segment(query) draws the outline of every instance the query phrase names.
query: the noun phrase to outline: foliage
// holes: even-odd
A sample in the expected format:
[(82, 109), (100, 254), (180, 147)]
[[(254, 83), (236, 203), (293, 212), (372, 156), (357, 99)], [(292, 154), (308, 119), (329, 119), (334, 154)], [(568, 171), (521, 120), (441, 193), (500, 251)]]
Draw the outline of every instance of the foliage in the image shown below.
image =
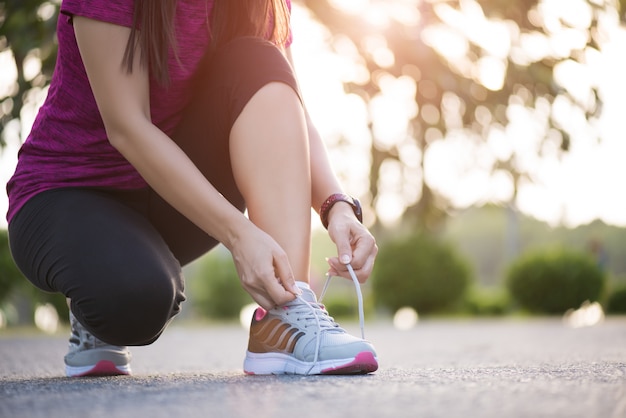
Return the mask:
[(204, 316), (215, 319), (231, 319), (238, 318), (242, 307), (253, 302), (251, 298), (241, 285), (234, 263), (228, 254), (221, 252), (214, 251), (198, 262), (198, 270), (188, 282), (190, 289), (191, 304), (194, 310)]
[(613, 288), (608, 297), (606, 309), (608, 313), (613, 314), (626, 314), (626, 283)]
[(435, 239), (429, 235), (421, 233), (405, 238), (382, 243), (372, 277), (372, 287), (375, 300), (377, 304), (393, 311), (405, 306), (414, 307), (421, 315), (448, 309), (461, 300), (470, 282), (470, 271), (466, 264), (450, 246)]
[(597, 301), (601, 296), (606, 280), (605, 274), (592, 257), (587, 254), (563, 249), (556, 249), (551, 251), (538, 251), (529, 253), (512, 264), (507, 275), (507, 286), (514, 300), (522, 306), (532, 312), (554, 314), (561, 314), (570, 309), (576, 309), (585, 301)]
[[(43, 88), (48, 84), (56, 61), (57, 46), (55, 36), (55, 32), (60, 1), (56, 0), (47, 1), (37, 0), (6, 0), (0, 2), (0, 53), (11, 51), (14, 59), (17, 76), (15, 83), (7, 94), (0, 92), (0, 149), (4, 142), (4, 127), (13, 120), (19, 120), (22, 108), (28, 99), (28, 92)], [(32, 74), (27, 68), (40, 65), (36, 74)]]
[(7, 299), (10, 294), (24, 279), (22, 274), (16, 266), (12, 258), (9, 247), (7, 230), (0, 230), (0, 305)]
[[(618, 3), (582, 0), (589, 8), (591, 18), (582, 25), (559, 16), (551, 21), (546, 21), (538, 0), (489, 0), (403, 1), (369, 0), (367, 10), (345, 11), (338, 2), (329, 0), (300, 0), (330, 32), (329, 43), (344, 59), (352, 61), (360, 69), (353, 74), (367, 74), (364, 78), (344, 79), (347, 92), (360, 96), (366, 105), (374, 104), (391, 81), (405, 80), (404, 91), (413, 91), (406, 126), (392, 143), (381, 139), (374, 118), (368, 127), (372, 136), (369, 196), (363, 203), (374, 207), (381, 196), (411, 187), (411, 192), (403, 194), (406, 217), (426, 228), (434, 229), (440, 225), (453, 205), (448, 195), (440, 190), (425, 174), (424, 161), (429, 149), (455, 132), (467, 142), (478, 144), (492, 133), (506, 133), (513, 111), (522, 107), (535, 113), (538, 129), (535, 154), (554, 148), (567, 153), (572, 133), (551, 109), (557, 100), (572, 106), (567, 118), (574, 114), (592, 121), (601, 111), (601, 98), (594, 83), (588, 89), (576, 82), (575, 91), (555, 77), (555, 69), (563, 64), (583, 70), (587, 59), (601, 49), (601, 37), (610, 32), (605, 23), (616, 25), (620, 15), (614, 8), (624, 8), (624, 0)], [(0, 149), (3, 144), (6, 124), (19, 119), (23, 105), (29, 101), (29, 94), (45, 87), (50, 80), (56, 57), (55, 28), (60, 0), (0, 0), (0, 52), (12, 51), (18, 78), (8, 93), (0, 92)], [(533, 174), (524, 170), (518, 156), (513, 151), (510, 156), (495, 158), (486, 169), (499, 174), (509, 172), (515, 195), (519, 181), (532, 181)], [(389, 188), (381, 186), (381, 171), (391, 163), (402, 168), (398, 187)], [(563, 48), (546, 48), (550, 52), (539, 53), (540, 48), (527, 48), (525, 41), (538, 42), (545, 46), (571, 35), (582, 42)], [(451, 44), (464, 46), (457, 55), (449, 56), (432, 39), (452, 39)], [(481, 70), (488, 63), (495, 63), (502, 76), (480, 77)], [(469, 17), (481, 19), (480, 31), (466, 31), (472, 27)], [(501, 48), (493, 48), (484, 39), (502, 39)], [(373, 17), (388, 23), (379, 26), (369, 23), (366, 17)], [(42, 64), (36, 75), (25, 70), (33, 64)], [(494, 27), (498, 36), (488, 36)], [(475, 147), (484, 156), (484, 148)], [(468, 163), (466, 170), (475, 169)]]
[[(330, 42), (343, 59), (350, 60), (361, 70), (353, 73), (361, 76), (345, 79), (346, 90), (371, 105), (391, 89), (412, 92), (412, 103), (406, 102), (407, 129), (390, 139), (388, 130), (377, 129), (376, 118), (371, 114), (371, 145), (370, 194), (374, 206), (383, 195), (398, 193), (411, 185), (413, 193), (403, 193), (406, 215), (424, 228), (435, 230), (445, 218), (447, 209), (454, 207), (448, 194), (437, 188), (436, 179), (428, 177), (424, 159), (433, 147), (448, 139), (463, 141), (483, 166), (466, 163), (456, 168), (459, 179), (464, 179), (464, 173), (479, 169), (496, 174), (508, 173), (513, 187), (512, 203), (521, 181), (533, 181), (533, 175), (513, 148), (508, 155), (497, 155), (488, 163), (484, 157), (488, 145), (483, 142), (492, 135), (512, 136), (511, 117), (526, 111), (536, 121), (536, 130), (527, 143), (538, 157), (548, 148), (559, 154), (569, 150), (571, 136), (576, 135), (567, 121), (574, 115), (592, 122), (601, 112), (601, 98), (595, 85), (586, 87), (579, 83), (567, 85), (554, 74), (561, 68), (584, 69), (587, 57), (598, 53), (606, 25), (620, 25), (613, 3), (590, 0), (577, 2), (577, 6), (588, 9), (588, 21), (571, 22), (566, 15), (567, 8), (559, 8), (560, 15), (546, 16), (539, 0), (461, 0), (392, 2), (373, 0), (364, 3), (366, 10), (342, 8), (338, 2), (327, 0), (303, 0), (305, 4), (331, 33)], [(383, 169), (390, 166), (399, 167), (400, 179), (393, 188), (380, 189)], [(579, 39), (564, 48), (540, 48), (566, 36)], [(570, 107), (565, 120), (554, 111), (556, 103)], [(486, 77), (485, 68), (495, 70)], [(420, 190), (415, 194), (415, 183)]]
[(498, 316), (507, 314), (511, 308), (511, 303), (509, 295), (505, 291), (499, 290), (489, 290), (474, 287), (468, 291), (464, 301), (463, 311), (468, 314), (475, 316)]
[(493, 287), (500, 286), (509, 266), (519, 255), (536, 248), (551, 248), (559, 246), (574, 251), (590, 253), (611, 277), (626, 276), (626, 259), (623, 255), (626, 247), (626, 230), (622, 227), (612, 226), (599, 221), (573, 228), (563, 227), (554, 227), (518, 212), (511, 214), (510, 208), (489, 205), (456, 212), (451, 215), (442, 232), (443, 237), (454, 245), (464, 257), (471, 261), (478, 282), (485, 287)]

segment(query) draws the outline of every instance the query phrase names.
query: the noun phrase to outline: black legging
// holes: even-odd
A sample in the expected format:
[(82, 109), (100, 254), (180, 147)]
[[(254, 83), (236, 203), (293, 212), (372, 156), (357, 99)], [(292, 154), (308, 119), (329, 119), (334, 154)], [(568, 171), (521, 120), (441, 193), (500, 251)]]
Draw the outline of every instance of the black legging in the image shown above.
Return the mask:
[[(150, 189), (127, 191), (86, 188), (61, 188), (40, 193), (28, 201), (9, 224), (9, 237), (12, 254), (19, 268), (33, 284), (44, 291), (59, 292), (71, 299), (71, 310), (80, 322), (98, 338), (115, 345), (146, 345), (156, 340), (172, 317), (178, 313), (185, 298), (181, 267), (217, 246), (217, 241), (195, 226)], [(202, 65), (195, 88), (197, 92), (173, 138), (190, 157), (212, 184), (234, 205), (243, 211), (245, 203), (235, 184), (229, 156), (229, 134), (233, 124), (251, 97), (262, 87), (272, 81), (284, 82), (298, 92), (292, 69), (278, 49), (268, 42), (253, 38), (241, 38), (229, 43)]]

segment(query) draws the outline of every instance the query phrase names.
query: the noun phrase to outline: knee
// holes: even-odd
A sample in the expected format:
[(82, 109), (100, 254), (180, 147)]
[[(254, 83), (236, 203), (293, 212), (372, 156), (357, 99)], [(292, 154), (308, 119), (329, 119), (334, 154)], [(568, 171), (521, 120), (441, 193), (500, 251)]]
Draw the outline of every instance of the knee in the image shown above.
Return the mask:
[(175, 277), (160, 271), (158, 276), (153, 274), (142, 278), (135, 277), (127, 280), (119, 286), (101, 289), (88, 300), (81, 301), (72, 299), (72, 311), (93, 334), (105, 342), (116, 345), (146, 345), (155, 341), (161, 334), (169, 322), (180, 310), (181, 304), (185, 300), (182, 283), (182, 275)]

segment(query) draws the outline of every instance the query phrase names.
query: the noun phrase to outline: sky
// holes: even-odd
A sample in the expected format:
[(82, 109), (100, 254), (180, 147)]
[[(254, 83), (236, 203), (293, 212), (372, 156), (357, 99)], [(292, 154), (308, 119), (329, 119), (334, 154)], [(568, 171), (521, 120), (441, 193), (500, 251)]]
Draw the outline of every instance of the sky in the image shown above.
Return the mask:
[[(561, 158), (546, 151), (547, 158), (537, 159), (535, 149), (537, 115), (522, 106), (511, 106), (508, 115), (511, 122), (505, 130), (493, 130), (486, 141), (468, 141), (455, 133), (431, 146), (425, 158), (425, 173), (421, 173), (412, 161), (417, 161), (420, 150), (407, 146), (402, 150), (405, 167), (389, 163), (383, 169), (381, 193), (376, 209), (383, 224), (394, 225), (405, 207), (419, 198), (419, 183), (406, 180), (407, 171), (416, 179), (425, 176), (428, 182), (463, 209), (477, 202), (504, 202), (512, 193), (511, 181), (504, 172), (492, 176), (484, 169), (496, 158), (501, 158), (515, 151), (535, 174), (533, 183), (521, 184), (517, 204), (522, 212), (554, 225), (563, 224), (572, 227), (599, 219), (611, 225), (626, 226), (626, 195), (623, 184), (626, 174), (626, 142), (623, 125), (623, 111), (626, 107), (626, 55), (623, 51), (626, 40), (626, 31), (616, 26), (607, 33), (601, 55), (588, 58), (590, 65), (582, 72), (577, 68), (564, 68), (560, 75), (564, 84), (597, 83), (604, 101), (603, 112), (595, 127), (601, 134), (601, 141), (588, 140), (591, 135), (585, 126), (575, 126), (582, 119), (566, 102), (555, 108), (575, 129), (570, 152)], [(374, 128), (379, 129), (378, 142), (392, 137), (406, 127), (406, 121), (420, 111), (412, 100), (414, 85), (406, 78), (384, 80), (384, 92), (368, 106), (359, 98), (344, 93), (342, 80), (362, 77), (354, 63), (350, 46), (338, 40), (331, 51), (326, 30), (310, 19), (306, 11), (295, 5), (293, 14), (294, 42), (292, 47), (296, 68), (307, 107), (328, 147), (331, 160), (347, 191), (357, 197), (367, 194), (369, 173), (369, 150), (373, 135), (365, 128), (369, 117), (375, 118)], [(3, 190), (16, 164), (19, 139), (9, 136), (8, 144), (0, 156), (0, 186)], [(0, 95), (12, 76), (9, 55), (0, 53)], [(580, 0), (570, 0), (564, 8), (561, 0), (545, 0), (546, 7), (561, 11), (573, 10), (569, 19), (580, 19), (581, 13), (572, 6)], [(358, 10), (377, 2), (366, 0), (334, 0), (337, 5)], [(23, 129), (28, 132), (36, 105), (24, 112)], [(5, 214), (7, 205), (5, 194), (0, 192), (0, 213)], [(369, 13), (373, 25), (381, 24), (381, 12)], [(413, 17), (394, 8), (394, 12), (409, 20)], [(409, 4), (413, 0), (396, 0), (396, 4)], [(390, 59), (380, 47), (382, 61)], [(7, 227), (3, 215), (0, 219), (0, 227)], [(40, 92), (39, 101), (43, 99), (45, 92)], [(499, 45), (493, 45), (495, 55)]]

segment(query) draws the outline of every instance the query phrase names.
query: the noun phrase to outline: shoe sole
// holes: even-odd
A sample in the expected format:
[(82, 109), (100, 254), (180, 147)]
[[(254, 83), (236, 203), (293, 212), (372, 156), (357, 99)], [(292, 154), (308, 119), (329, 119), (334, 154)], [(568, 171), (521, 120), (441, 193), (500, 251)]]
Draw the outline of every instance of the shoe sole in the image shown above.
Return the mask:
[(280, 353), (255, 353), (247, 352), (244, 364), (244, 373), (251, 375), (279, 375), (283, 374), (304, 375), (352, 375), (372, 373), (378, 369), (378, 363), (376, 357), (369, 351), (358, 353), (354, 358), (319, 361), (317, 363), (300, 361), (288, 355)]
[(66, 365), (66, 376), (71, 377), (103, 376), (130, 375), (131, 373), (130, 365), (115, 365), (112, 361), (106, 360), (102, 360), (93, 365), (79, 367)]

